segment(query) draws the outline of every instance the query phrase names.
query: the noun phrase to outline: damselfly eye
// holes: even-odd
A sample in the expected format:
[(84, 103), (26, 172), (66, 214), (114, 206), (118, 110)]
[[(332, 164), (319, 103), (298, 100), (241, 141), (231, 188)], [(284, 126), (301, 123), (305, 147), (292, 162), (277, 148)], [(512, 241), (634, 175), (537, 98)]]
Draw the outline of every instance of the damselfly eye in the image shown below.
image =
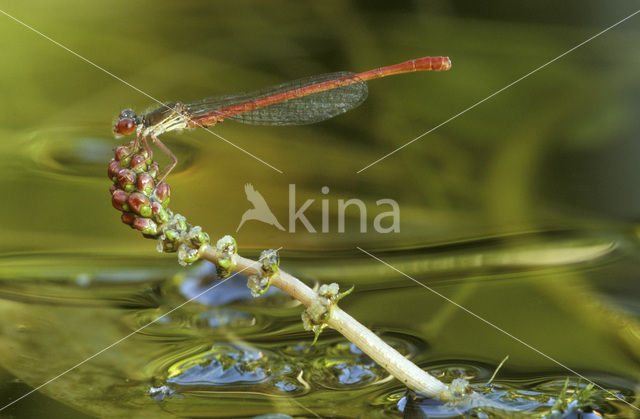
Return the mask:
[(118, 122), (114, 128), (114, 132), (120, 134), (125, 135), (129, 135), (133, 133), (136, 129), (136, 125), (134, 120), (129, 118), (121, 118)]
[(119, 116), (120, 119), (126, 118), (135, 119), (136, 117), (136, 113), (131, 109), (125, 109), (123, 110), (122, 110)]

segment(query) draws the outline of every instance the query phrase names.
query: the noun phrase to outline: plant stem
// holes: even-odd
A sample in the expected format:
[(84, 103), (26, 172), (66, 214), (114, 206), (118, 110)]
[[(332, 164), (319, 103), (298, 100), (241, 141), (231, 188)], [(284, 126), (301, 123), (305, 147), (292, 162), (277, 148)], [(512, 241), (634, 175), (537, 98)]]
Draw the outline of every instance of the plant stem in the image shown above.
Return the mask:
[[(334, 305), (326, 324), (340, 333), (396, 378), (409, 388), (424, 396), (441, 399), (444, 392), (448, 387), (410, 361), (362, 324), (338, 307)], [(315, 291), (295, 277), (279, 269), (279, 272), (271, 277), (271, 284), (284, 291), (308, 307), (318, 297)], [(235, 254), (233, 258), (233, 265), (228, 270), (236, 272), (241, 271), (246, 274), (262, 274), (261, 266), (259, 262)], [(209, 245), (200, 247), (199, 256), (217, 265), (219, 257), (217, 249)]]

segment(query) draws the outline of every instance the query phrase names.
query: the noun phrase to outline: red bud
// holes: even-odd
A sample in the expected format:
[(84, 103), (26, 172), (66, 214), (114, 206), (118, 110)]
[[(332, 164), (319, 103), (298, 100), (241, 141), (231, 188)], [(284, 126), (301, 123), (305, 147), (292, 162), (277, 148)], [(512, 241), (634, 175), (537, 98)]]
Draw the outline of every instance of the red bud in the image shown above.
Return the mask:
[(135, 192), (130, 194), (128, 199), (128, 203), (131, 210), (140, 215), (147, 217), (151, 215), (151, 205), (149, 200), (143, 193)]
[(112, 205), (118, 210), (123, 211), (128, 210), (127, 202), (128, 200), (129, 194), (122, 190), (118, 189), (112, 195)]
[(155, 180), (159, 172), (159, 166), (156, 162), (152, 162), (149, 166), (147, 170), (147, 173)]
[(142, 192), (146, 195), (151, 195), (155, 186), (155, 183), (151, 175), (147, 173), (142, 173), (137, 176), (136, 183), (137, 190)]
[(129, 192), (133, 191), (135, 187), (134, 187), (136, 179), (136, 175), (131, 170), (123, 169), (118, 172), (117, 176), (117, 180), (121, 188), (126, 191)]
[(137, 173), (141, 173), (147, 170), (146, 157), (140, 154), (136, 154), (132, 156), (131, 161), (129, 166), (131, 170), (132, 170)]
[(118, 160), (112, 159), (109, 164), (108, 167), (108, 177), (113, 180), (114, 178), (122, 168)]
[(133, 227), (147, 235), (154, 235), (158, 234), (158, 230), (157, 226), (155, 222), (147, 218), (136, 218), (133, 223)]
[(130, 155), (131, 155), (131, 150), (128, 146), (124, 145), (121, 145), (115, 149), (115, 158), (118, 162), (122, 160)]
[(145, 149), (143, 146), (138, 152), (138, 154), (142, 155), (145, 159), (146, 160), (151, 158), (150, 154), (146, 147)]
[(159, 201), (164, 203), (170, 196), (170, 189), (169, 185), (163, 182), (159, 184), (158, 184), (155, 190), (155, 195)]
[(134, 214), (130, 212), (123, 212), (121, 216), (121, 219), (123, 223), (130, 225), (132, 225), (135, 219), (135, 214)]

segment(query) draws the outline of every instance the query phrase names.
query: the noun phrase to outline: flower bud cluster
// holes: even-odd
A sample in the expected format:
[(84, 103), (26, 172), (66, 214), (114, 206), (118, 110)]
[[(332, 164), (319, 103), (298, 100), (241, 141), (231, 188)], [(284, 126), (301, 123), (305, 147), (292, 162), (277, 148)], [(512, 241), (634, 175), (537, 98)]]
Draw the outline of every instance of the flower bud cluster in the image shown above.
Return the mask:
[(162, 252), (178, 252), (178, 259), (181, 264), (190, 264), (199, 258), (198, 251), (201, 246), (209, 243), (209, 237), (199, 226), (191, 226), (180, 214), (174, 214), (168, 207), (170, 200), (170, 188), (165, 182), (158, 182), (160, 172), (158, 164), (152, 160), (150, 153), (146, 148), (135, 146), (133, 142), (116, 148), (114, 157), (110, 162), (108, 168), (108, 176), (113, 182), (110, 188), (113, 207), (122, 212), (121, 218), (122, 222), (139, 231), (147, 238), (159, 239), (158, 250)]

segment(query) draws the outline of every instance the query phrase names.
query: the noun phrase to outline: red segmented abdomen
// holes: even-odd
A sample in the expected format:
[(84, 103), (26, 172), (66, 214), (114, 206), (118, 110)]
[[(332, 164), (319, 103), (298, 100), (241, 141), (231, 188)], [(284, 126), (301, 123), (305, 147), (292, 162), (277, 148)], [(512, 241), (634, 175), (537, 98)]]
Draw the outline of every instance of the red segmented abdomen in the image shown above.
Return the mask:
[[(358, 105), (366, 96), (366, 86), (362, 89), (363, 93), (359, 96), (355, 94), (340, 96), (340, 88), (392, 75), (418, 71), (446, 71), (452, 66), (449, 57), (423, 57), (357, 74), (349, 73), (335, 73), (336, 77), (328, 80), (328, 75), (322, 75), (300, 81), (295, 81), (274, 87), (272, 95), (268, 88), (259, 92), (259, 97), (255, 98), (249, 94), (245, 96), (240, 95), (236, 97), (232, 96), (228, 99), (218, 100), (211, 98), (186, 106), (196, 110), (189, 122), (189, 127), (206, 126), (213, 125), (229, 117), (241, 118), (243, 114), (248, 114), (260, 108), (264, 122), (259, 122), (257, 118), (248, 118), (240, 122), (261, 124), (290, 125), (287, 118), (291, 117), (292, 124), (301, 123), (316, 122), (325, 118), (321, 116), (321, 112), (328, 118), (344, 112)], [(312, 106), (315, 100), (317, 107), (321, 108), (320, 95), (325, 95), (325, 99), (330, 100), (326, 105), (336, 107), (336, 111), (332, 112), (325, 109), (321, 111), (314, 111)], [(292, 106), (288, 109), (280, 108), (284, 102), (300, 105), (298, 110)], [(221, 106), (204, 113), (208, 101), (210, 106), (217, 102)], [(309, 112), (308, 122), (299, 112)], [(335, 91), (335, 98), (333, 93), (322, 93)], [(304, 83), (301, 87), (295, 84)]]

